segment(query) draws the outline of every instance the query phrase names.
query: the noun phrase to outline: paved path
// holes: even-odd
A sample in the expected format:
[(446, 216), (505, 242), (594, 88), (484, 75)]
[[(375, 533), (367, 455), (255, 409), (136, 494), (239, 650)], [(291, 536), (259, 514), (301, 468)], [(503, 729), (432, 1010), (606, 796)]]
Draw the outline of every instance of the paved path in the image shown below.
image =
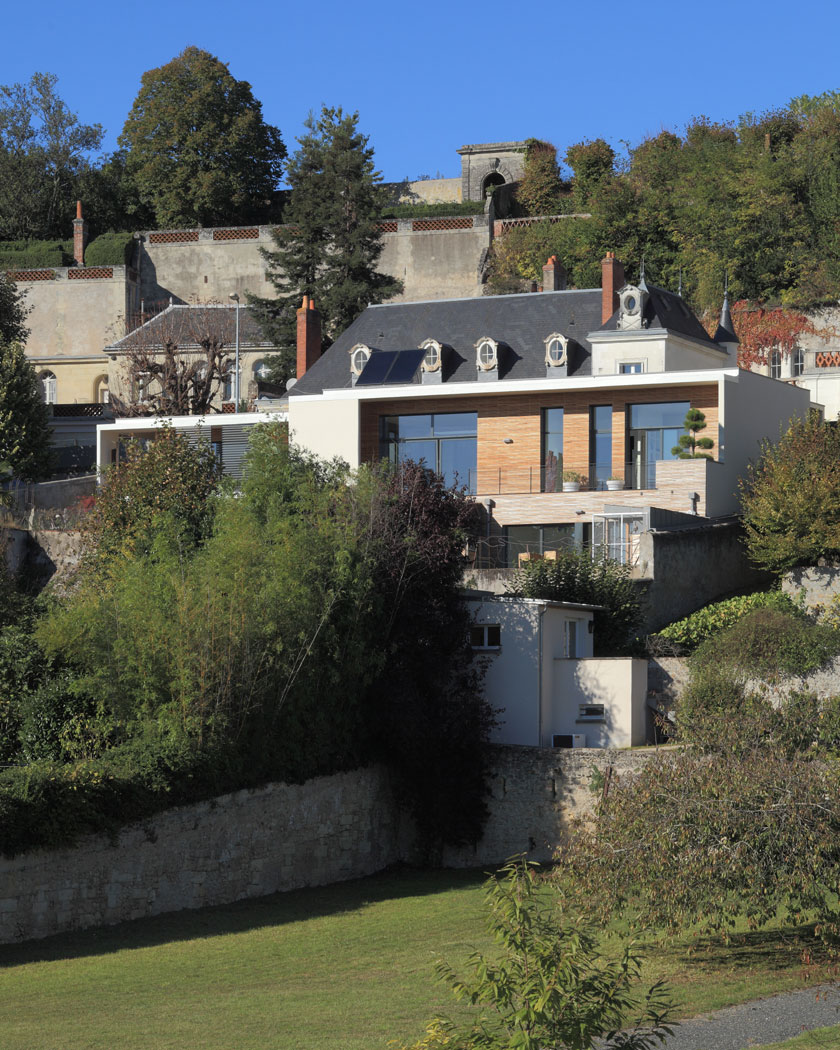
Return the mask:
[(750, 1047), (781, 1042), (812, 1029), (840, 1024), (840, 986), (824, 985), (790, 992), (730, 1007), (682, 1022), (664, 1045), (665, 1050), (745, 1050)]

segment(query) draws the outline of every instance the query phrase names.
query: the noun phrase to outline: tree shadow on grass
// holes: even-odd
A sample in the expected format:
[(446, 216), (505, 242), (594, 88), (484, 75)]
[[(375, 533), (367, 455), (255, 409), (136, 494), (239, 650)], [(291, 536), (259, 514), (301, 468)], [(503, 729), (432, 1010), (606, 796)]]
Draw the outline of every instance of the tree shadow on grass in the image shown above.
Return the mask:
[(185, 941), (239, 933), (360, 910), (376, 903), (478, 887), (486, 880), (488, 872), (480, 870), (427, 870), (398, 866), (371, 876), (330, 885), (283, 892), (224, 905), (187, 910), (59, 935), (15, 945), (0, 945), (0, 969), (36, 962), (44, 962), (103, 955), (115, 952), (152, 947), (178, 941)]
[(670, 956), (689, 980), (699, 978), (708, 973), (726, 970), (736, 976), (740, 973), (760, 970), (764, 972), (789, 972), (799, 964), (804, 972), (819, 971), (823, 980), (827, 972), (835, 973), (838, 965), (837, 945), (833, 951), (815, 935), (813, 922), (784, 927), (733, 933), (727, 942), (722, 936), (699, 936), (688, 945), (683, 940), (668, 946)]

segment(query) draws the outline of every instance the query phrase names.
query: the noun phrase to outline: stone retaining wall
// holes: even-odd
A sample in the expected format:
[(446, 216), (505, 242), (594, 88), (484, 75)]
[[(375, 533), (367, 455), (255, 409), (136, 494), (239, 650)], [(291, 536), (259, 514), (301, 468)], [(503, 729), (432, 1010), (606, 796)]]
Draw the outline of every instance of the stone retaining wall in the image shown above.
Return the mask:
[[(113, 843), (105, 836), (88, 837), (77, 849), (50, 852), (39, 851), (0, 861), (0, 944), (189, 908), (197, 908), (309, 886), (321, 885), (371, 874), (399, 861), (416, 861), (411, 824), (397, 806), (387, 771), (379, 766), (312, 780), (302, 785), (273, 784), (254, 791), (241, 791), (193, 806), (176, 808), (124, 829)], [(556, 751), (533, 748), (494, 747), (494, 770), (489, 801), (490, 815), (483, 838), (477, 847), (446, 851), (443, 860), (450, 867), (494, 866), (516, 852), (528, 852), (534, 859), (547, 861), (568, 832), (572, 818), (591, 810), (594, 797), (589, 787), (593, 771), (613, 766), (614, 776), (638, 770), (654, 752), (594, 750)]]

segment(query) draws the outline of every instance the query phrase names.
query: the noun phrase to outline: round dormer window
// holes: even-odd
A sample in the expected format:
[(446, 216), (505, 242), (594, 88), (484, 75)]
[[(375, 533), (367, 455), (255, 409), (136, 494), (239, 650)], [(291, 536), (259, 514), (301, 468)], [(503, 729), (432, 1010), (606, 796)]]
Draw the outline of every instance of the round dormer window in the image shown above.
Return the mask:
[(621, 309), (623, 314), (634, 316), (639, 314), (641, 306), (641, 295), (639, 289), (631, 286), (625, 289), (621, 294)]
[(494, 339), (486, 338), (479, 341), (476, 345), (477, 354), (476, 359), (477, 369), (484, 371), (489, 371), (497, 367), (498, 361), (498, 345)]
[(370, 348), (363, 344), (358, 344), (351, 349), (350, 354), (351, 370), (354, 375), (359, 376), (364, 368), (371, 354)]
[(553, 367), (558, 367), (567, 363), (567, 342), (566, 337), (559, 333), (551, 334), (545, 341), (546, 349), (546, 364)]
[(421, 344), (420, 349), (425, 349), (425, 355), (422, 364), (422, 368), (424, 372), (436, 372), (440, 370), (442, 361), (442, 348), (440, 343), (433, 339), (429, 339)]

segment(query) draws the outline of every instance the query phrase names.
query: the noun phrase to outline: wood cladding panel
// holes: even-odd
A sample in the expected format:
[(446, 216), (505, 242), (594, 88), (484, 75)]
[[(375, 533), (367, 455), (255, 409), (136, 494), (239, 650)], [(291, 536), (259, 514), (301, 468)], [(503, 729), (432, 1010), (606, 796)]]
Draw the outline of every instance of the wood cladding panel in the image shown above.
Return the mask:
[(361, 451), (363, 460), (376, 460), (379, 455), (379, 417), (384, 415), (421, 414), (444, 412), (478, 412), (477, 446), (478, 494), (484, 489), (499, 491), (499, 478), (503, 479), (502, 491), (538, 491), (541, 461), (541, 411), (547, 408), (564, 408), (564, 467), (588, 476), (590, 463), (589, 430), (590, 408), (596, 405), (610, 405), (613, 411), (612, 470), (623, 477), (626, 454), (626, 420), (629, 404), (684, 401), (704, 412), (707, 425), (702, 434), (714, 440), (713, 457), (718, 458), (718, 385), (714, 383), (595, 391), (557, 391), (522, 394), (478, 394), (461, 397), (406, 398), (361, 403)]

